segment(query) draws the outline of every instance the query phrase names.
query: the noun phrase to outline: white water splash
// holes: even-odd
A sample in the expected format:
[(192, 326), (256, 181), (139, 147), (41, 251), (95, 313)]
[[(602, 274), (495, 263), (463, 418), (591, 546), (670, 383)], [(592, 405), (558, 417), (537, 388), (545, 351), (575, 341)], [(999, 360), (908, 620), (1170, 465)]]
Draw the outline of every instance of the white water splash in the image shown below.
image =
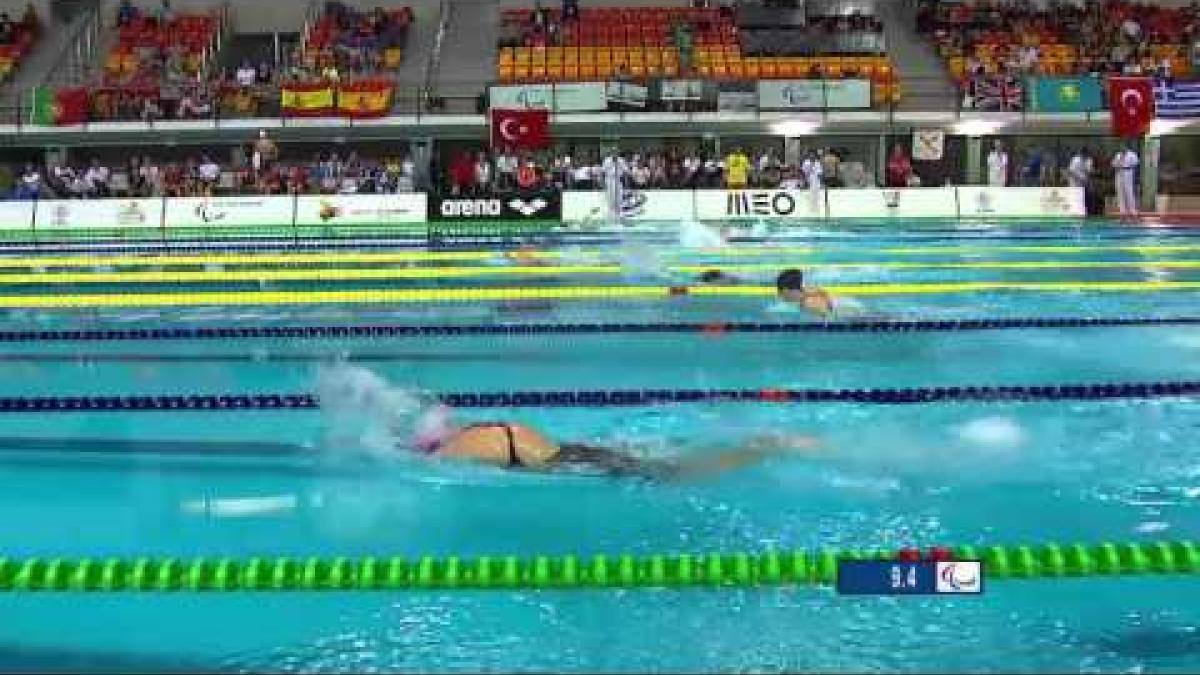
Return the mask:
[(968, 444), (984, 449), (992, 450), (1009, 451), (1019, 449), (1027, 443), (1027, 435), (1024, 429), (1014, 420), (1010, 417), (1000, 416), (991, 416), (974, 419), (961, 426), (957, 430), (959, 439)]
[(316, 387), (321, 401), (321, 411), (326, 420), (327, 436), (326, 448), (349, 447), (381, 454), (395, 454), (397, 447), (408, 447), (423, 417), (435, 409), (432, 399), (418, 390), (393, 386), (377, 374), (367, 369), (342, 363), (319, 368)]

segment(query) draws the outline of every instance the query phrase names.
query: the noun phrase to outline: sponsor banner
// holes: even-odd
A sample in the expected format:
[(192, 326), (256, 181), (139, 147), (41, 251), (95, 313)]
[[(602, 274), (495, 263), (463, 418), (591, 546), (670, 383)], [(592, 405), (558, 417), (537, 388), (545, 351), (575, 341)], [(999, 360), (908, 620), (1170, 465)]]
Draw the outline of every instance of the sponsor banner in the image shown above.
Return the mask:
[(871, 107), (871, 82), (867, 80), (847, 79), (849, 80), (764, 80), (758, 82), (758, 106), (764, 109), (790, 109), (794, 110), (834, 108), (845, 109), (866, 109)]
[(764, 189), (760, 190), (751, 189), (747, 190), (699, 190), (695, 192), (696, 218), (700, 220), (725, 220), (771, 218), (819, 219), (826, 218), (825, 195), (805, 190)]
[(660, 84), (660, 99), (665, 101), (670, 100), (701, 100), (703, 96), (704, 84), (703, 80), (663, 80)]
[(37, 205), (35, 228), (42, 231), (65, 230), (161, 228), (163, 199), (94, 199), (90, 200), (42, 200)]
[(523, 192), (501, 195), (487, 195), (470, 197), (432, 196), (427, 197), (427, 213), (429, 221), (461, 220), (492, 221), (557, 220), (562, 217), (562, 199), (560, 193), (553, 191)]
[(33, 223), (34, 201), (0, 201), (0, 231), (29, 230)]
[[(676, 221), (695, 218), (693, 190), (644, 190), (626, 189), (623, 194), (620, 212), (625, 221)], [(599, 226), (607, 224), (610, 216), (606, 193), (602, 191), (569, 191), (563, 193), (562, 221), (572, 223), (582, 223)]]
[(399, 194), (330, 195), (302, 195), (297, 198), (296, 211), (296, 224), (301, 226), (378, 225), (410, 223), (422, 223), (426, 221), (426, 195), (422, 193), (403, 193)]
[(608, 102), (645, 108), (648, 96), (648, 87), (628, 82), (613, 82), (606, 83), (606, 97)]
[(938, 161), (942, 159), (944, 154), (944, 145), (945, 135), (944, 131), (935, 129), (927, 130), (914, 130), (912, 142), (912, 159), (919, 161)]
[(165, 227), (209, 227), (289, 225), (293, 223), (295, 199), (288, 196), (245, 196), (167, 199)]
[(958, 188), (959, 217), (964, 218), (1009, 217), (1084, 217), (1086, 213), (1083, 188), (1073, 188), (1007, 187), (1003, 188), (970, 186)]
[(908, 218), (927, 217), (956, 218), (958, 213), (955, 188), (929, 188), (877, 189), (852, 189), (830, 190), (828, 194), (828, 210), (830, 218), (882, 218), (901, 217)]
[(607, 108), (605, 83), (599, 82), (589, 83), (559, 83), (554, 85), (542, 84), (503, 86), (492, 86), (489, 90), (489, 107), (515, 109), (530, 108), (551, 109), (557, 112), (603, 111)]
[(718, 91), (718, 112), (747, 112), (754, 111), (757, 106), (758, 96), (752, 91), (748, 92), (744, 91)]

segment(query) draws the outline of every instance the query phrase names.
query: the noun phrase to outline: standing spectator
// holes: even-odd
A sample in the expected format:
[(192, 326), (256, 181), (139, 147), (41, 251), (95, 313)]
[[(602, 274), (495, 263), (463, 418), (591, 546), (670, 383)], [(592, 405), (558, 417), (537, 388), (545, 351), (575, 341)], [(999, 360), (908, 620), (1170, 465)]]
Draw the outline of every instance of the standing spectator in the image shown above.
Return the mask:
[(121, 0), (117, 13), (116, 24), (118, 28), (123, 27), (131, 23), (137, 17), (138, 11), (133, 5), (130, 0)]
[(822, 176), (824, 184), (830, 187), (843, 187), (843, 182), (841, 176), (840, 166), (841, 160), (837, 153), (831, 148), (826, 148), (820, 156), (822, 168)]
[(1022, 168), (1022, 184), (1029, 187), (1039, 187), (1042, 183), (1042, 177), (1044, 162), (1043, 153), (1036, 147), (1029, 150), (1026, 160)]
[(449, 167), (450, 194), (457, 196), (467, 194), (472, 188), (475, 176), (474, 163), (468, 151), (462, 150), (456, 154)]
[(276, 145), (268, 136), (266, 130), (260, 130), (258, 139), (255, 141), (252, 156), (252, 167), (256, 173), (260, 173), (268, 169), (272, 163), (277, 159), (278, 149)]
[(411, 155), (405, 154), (402, 159), (400, 165), (400, 178), (397, 182), (397, 190), (400, 192), (411, 192), (415, 190), (416, 168)]
[(502, 191), (508, 191), (513, 190), (516, 186), (516, 174), (518, 166), (517, 157), (509, 151), (501, 150), (497, 156), (495, 161), (496, 177), (496, 189)]
[(235, 80), (240, 87), (253, 87), (257, 80), (257, 72), (248, 60), (243, 60), (241, 64), (235, 72)]
[(207, 155), (203, 155), (201, 162), (197, 169), (199, 187), (203, 197), (212, 197), (220, 177), (221, 173), (220, 166)]
[(1066, 172), (1067, 182), (1068, 186), (1073, 187), (1086, 188), (1089, 184), (1091, 176), (1094, 170), (1094, 164), (1091, 158), (1087, 154), (1081, 149), (1072, 156)]
[(40, 198), (43, 188), (42, 177), (33, 164), (26, 164), (24, 171), (21, 175), (17, 188), (16, 199), (32, 200), (36, 200)]
[(142, 98), (140, 116), (143, 122), (151, 123), (156, 120), (162, 118), (162, 110), (156, 98), (151, 95), (147, 95)]
[(260, 62), (256, 70), (256, 79), (258, 84), (265, 86), (270, 84), (273, 79), (273, 69), (269, 61), (265, 58), (260, 61)]
[(479, 193), (484, 194), (488, 193), (492, 189), (493, 171), (491, 163), (484, 152), (479, 152), (476, 157), (474, 167), (474, 184), (475, 188)]
[(1007, 184), (1009, 168), (1009, 162), (1008, 155), (1005, 151), (1001, 142), (997, 140), (993, 145), (993, 149), (989, 154), (987, 158), (987, 185), (995, 187), (1003, 187)]
[(744, 189), (747, 185), (748, 173), (750, 166), (750, 161), (741, 148), (736, 148), (726, 157), (725, 168), (726, 187), (729, 189)]
[(10, 45), (15, 43), (16, 39), (16, 26), (7, 13), (0, 13), (0, 45)]
[(801, 167), (801, 171), (804, 176), (807, 188), (810, 192), (811, 204), (814, 211), (817, 210), (823, 185), (822, 175), (823, 169), (820, 159), (815, 152), (809, 152), (803, 161)]
[(140, 174), (141, 182), (144, 187), (142, 196), (149, 197), (157, 197), (165, 195), (165, 187), (163, 183), (163, 176), (158, 166), (148, 157), (143, 157), (140, 169)]
[(85, 180), (89, 189), (89, 194), (102, 198), (106, 198), (110, 196), (110, 189), (109, 185), (110, 181), (111, 173), (109, 169), (101, 164), (99, 158), (93, 158), (90, 166), (85, 175)]
[(202, 84), (186, 89), (181, 96), (177, 105), (176, 111), (178, 119), (187, 119), (205, 117), (211, 113), (212, 108)]
[(1114, 183), (1119, 211), (1122, 217), (1129, 217), (1136, 216), (1138, 212), (1138, 203), (1135, 186), (1136, 171), (1140, 160), (1131, 145), (1127, 144), (1114, 155), (1111, 164), (1114, 171)]
[(888, 162), (886, 174), (887, 178), (886, 183), (887, 187), (895, 188), (906, 187), (909, 182), (909, 178), (913, 173), (913, 168), (910, 160), (904, 149), (900, 144), (895, 144)]

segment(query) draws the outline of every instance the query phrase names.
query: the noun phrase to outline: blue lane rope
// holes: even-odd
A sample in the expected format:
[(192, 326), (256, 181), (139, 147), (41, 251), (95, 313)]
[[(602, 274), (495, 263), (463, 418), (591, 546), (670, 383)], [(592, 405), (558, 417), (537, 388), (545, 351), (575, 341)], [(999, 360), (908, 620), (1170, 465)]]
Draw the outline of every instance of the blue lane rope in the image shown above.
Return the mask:
[[(639, 406), (672, 403), (728, 402), (808, 403), (921, 404), (975, 401), (980, 402), (1006, 402), (1069, 401), (1188, 397), (1200, 394), (1200, 381), (1178, 381), (1174, 382), (940, 387), (864, 389), (734, 389), (712, 390), (690, 389), (541, 391), (450, 393), (437, 396), (444, 403), (454, 408), (581, 407)], [(318, 397), (311, 393), (290, 394), (152, 395), (53, 397), (0, 397), (0, 413), (103, 411), (315, 409), (320, 406)]]
[(455, 325), (384, 325), (258, 326), (242, 327), (78, 330), (0, 331), (0, 342), (201, 340), (205, 339), (274, 338), (322, 339), (329, 338), (392, 337), (509, 336), (603, 334), (846, 333), (943, 332), (1015, 329), (1042, 329), (1185, 325), (1200, 325), (1200, 316), (1135, 317), (1046, 317), (922, 320), (819, 322), (723, 322), (586, 323)]

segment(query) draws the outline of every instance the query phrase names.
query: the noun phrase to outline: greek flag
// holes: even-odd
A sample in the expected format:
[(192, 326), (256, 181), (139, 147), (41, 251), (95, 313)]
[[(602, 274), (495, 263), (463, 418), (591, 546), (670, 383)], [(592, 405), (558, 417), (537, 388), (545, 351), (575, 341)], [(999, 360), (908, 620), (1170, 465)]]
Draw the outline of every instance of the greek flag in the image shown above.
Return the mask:
[(1200, 82), (1158, 80), (1155, 85), (1156, 116), (1160, 118), (1181, 118), (1200, 117)]

